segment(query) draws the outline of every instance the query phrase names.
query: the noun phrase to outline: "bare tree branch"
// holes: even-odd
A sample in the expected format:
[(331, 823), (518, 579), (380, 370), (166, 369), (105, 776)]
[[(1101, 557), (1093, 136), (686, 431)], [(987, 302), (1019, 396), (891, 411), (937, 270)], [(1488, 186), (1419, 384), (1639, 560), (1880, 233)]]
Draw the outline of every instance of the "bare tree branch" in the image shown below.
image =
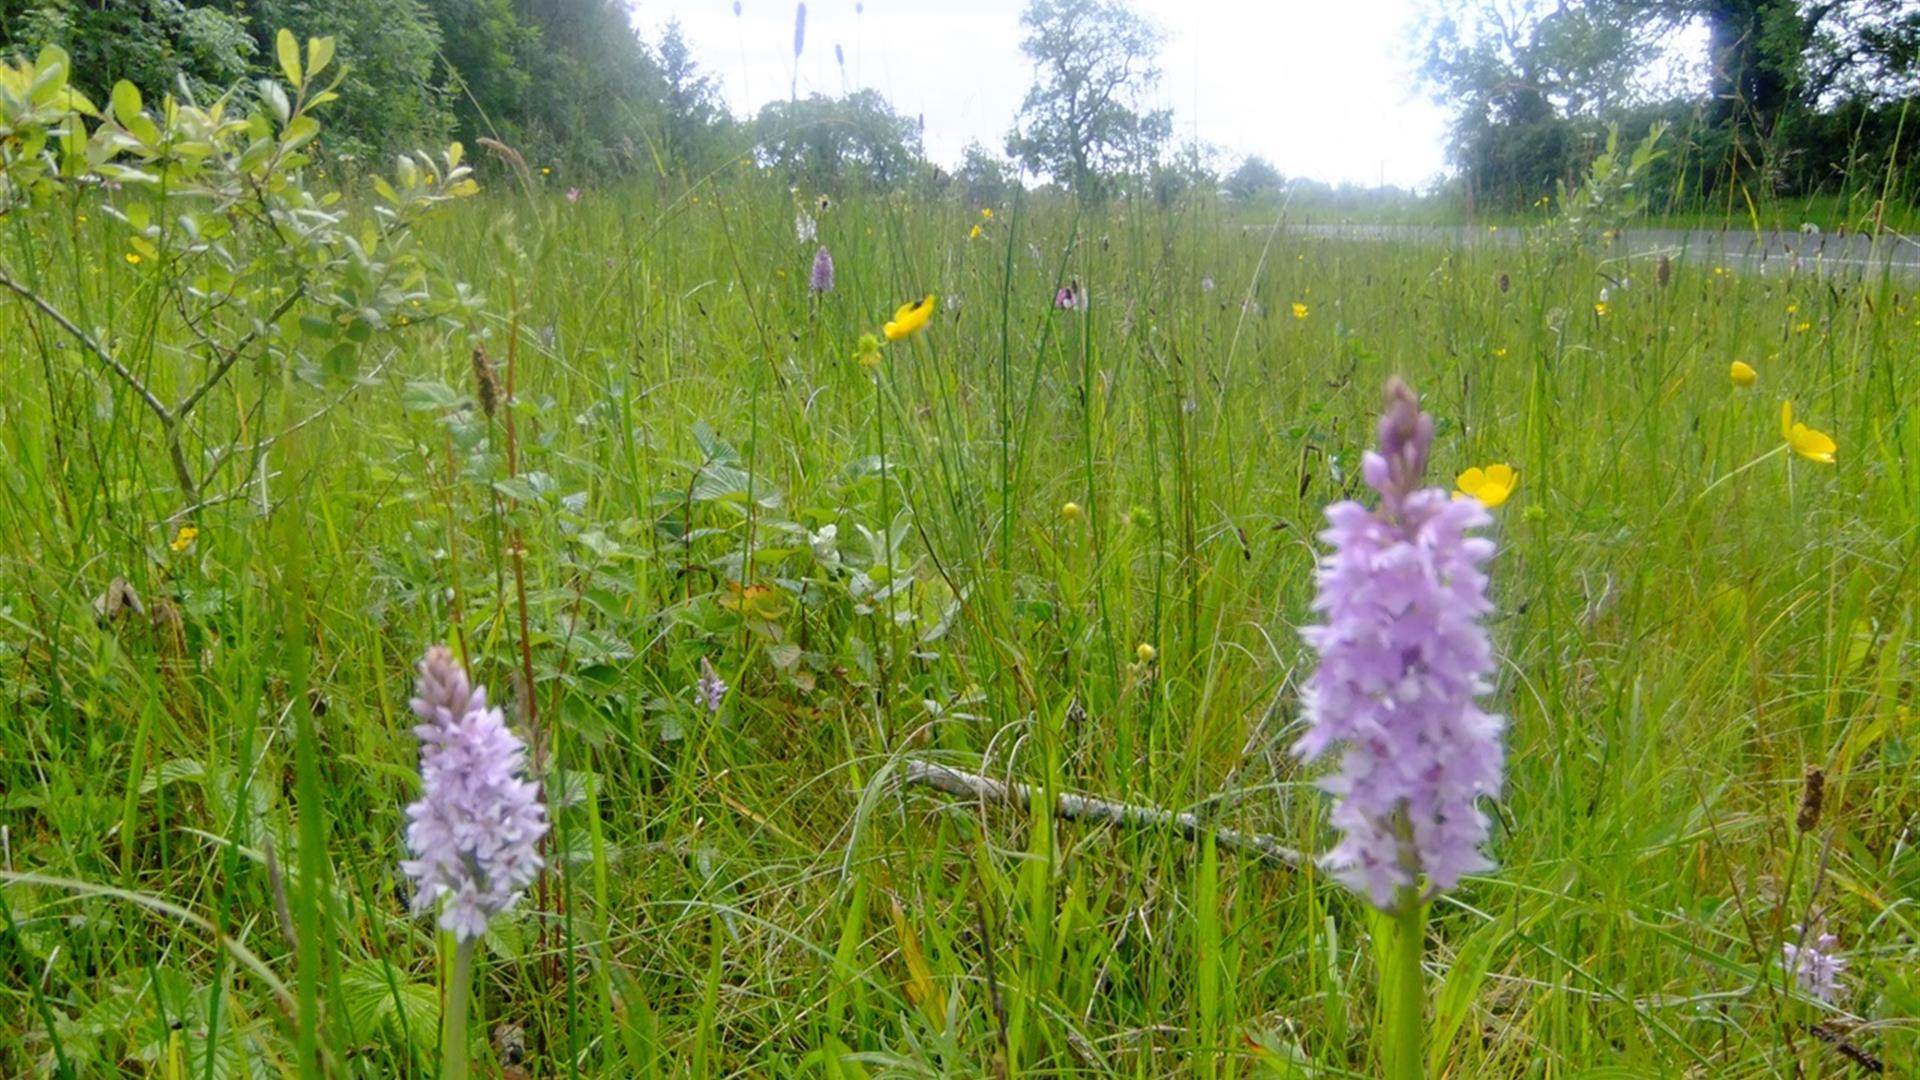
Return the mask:
[(139, 396), (164, 425), (171, 427), (175, 417), (161, 400), (129, 369), (43, 297), (0, 269), (0, 285), (19, 296), (56, 323)]
[[(1191, 812), (1175, 812), (1156, 806), (1123, 803), (1063, 792), (1055, 798), (1054, 817), (1070, 821), (1088, 821), (1137, 830), (1172, 830), (1193, 841), (1211, 833), (1219, 847), (1248, 854), (1273, 864), (1298, 869), (1311, 862), (1308, 857), (1267, 835), (1210, 825)], [(932, 762), (909, 760), (901, 784), (925, 786), (955, 796), (1024, 809), (1032, 806), (1033, 789), (1025, 783), (1006, 782)]]

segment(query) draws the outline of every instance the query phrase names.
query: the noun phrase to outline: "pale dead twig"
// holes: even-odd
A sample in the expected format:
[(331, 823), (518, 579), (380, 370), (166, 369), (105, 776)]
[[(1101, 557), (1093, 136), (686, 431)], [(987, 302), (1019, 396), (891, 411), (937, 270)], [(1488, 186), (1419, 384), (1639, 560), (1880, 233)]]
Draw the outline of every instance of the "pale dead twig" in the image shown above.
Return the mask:
[[(1297, 869), (1309, 863), (1308, 857), (1266, 835), (1207, 824), (1191, 812), (1175, 812), (1156, 806), (1123, 803), (1071, 793), (1060, 793), (1056, 796), (1053, 815), (1062, 820), (1095, 822), (1123, 828), (1173, 830), (1192, 841), (1211, 832), (1219, 848), (1248, 854), (1278, 865)], [(901, 783), (924, 786), (955, 796), (1021, 808), (1032, 806), (1033, 790), (1028, 784), (999, 780), (932, 762), (908, 761)]]

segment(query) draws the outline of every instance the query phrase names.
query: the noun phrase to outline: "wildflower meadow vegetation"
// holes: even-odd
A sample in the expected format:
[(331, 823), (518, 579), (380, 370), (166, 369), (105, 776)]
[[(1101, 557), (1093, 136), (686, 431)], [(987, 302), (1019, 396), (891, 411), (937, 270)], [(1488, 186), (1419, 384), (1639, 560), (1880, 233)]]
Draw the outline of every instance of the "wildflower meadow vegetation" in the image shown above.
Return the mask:
[(75, 91), (59, 49), (0, 71), (0, 1077), (308, 1077), (1832, 1077), (1911, 1074), (1920, 1063), (1920, 299), (1898, 268), (1718, 260), (1712, 251), (1634, 249), (1622, 197), (1659, 142), (1621, 149), (1499, 236), (1349, 239), (1198, 191), (1083, 201), (1018, 189), (984, 204), (956, 186), (822, 192), (746, 158), (688, 184), (592, 183), (498, 142), (393, 156), (333, 176), (308, 160), (336, 90), (332, 41), (280, 35), (261, 108)]

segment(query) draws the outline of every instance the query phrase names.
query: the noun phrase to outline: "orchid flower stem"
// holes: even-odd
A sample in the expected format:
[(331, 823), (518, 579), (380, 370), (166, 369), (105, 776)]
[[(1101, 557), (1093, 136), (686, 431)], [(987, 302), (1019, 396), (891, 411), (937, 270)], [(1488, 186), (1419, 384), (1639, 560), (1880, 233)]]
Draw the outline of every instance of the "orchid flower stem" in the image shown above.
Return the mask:
[(456, 946), (452, 977), (448, 992), (442, 1038), (442, 1064), (438, 1080), (467, 1080), (469, 1074), (467, 1021), (477, 939), (466, 939)]
[(1402, 894), (1398, 912), (1393, 915), (1393, 933), (1383, 994), (1385, 998), (1386, 1050), (1385, 1073), (1388, 1080), (1422, 1080), (1424, 1073), (1423, 1048), (1425, 992), (1422, 962), (1427, 906), (1411, 889)]

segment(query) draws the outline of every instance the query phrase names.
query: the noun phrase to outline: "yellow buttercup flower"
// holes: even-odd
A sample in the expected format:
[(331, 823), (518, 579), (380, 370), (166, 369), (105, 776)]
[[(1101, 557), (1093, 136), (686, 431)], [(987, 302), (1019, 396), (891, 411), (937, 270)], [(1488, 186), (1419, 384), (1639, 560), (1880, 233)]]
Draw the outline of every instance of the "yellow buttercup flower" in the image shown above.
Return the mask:
[(858, 342), (854, 359), (864, 367), (871, 368), (877, 366), (882, 360), (879, 341), (872, 333), (862, 335)]
[(1141, 642), (1136, 648), (1136, 656), (1140, 664), (1152, 664), (1157, 657), (1157, 649), (1150, 643)]
[(1499, 463), (1482, 468), (1472, 467), (1461, 473), (1456, 480), (1456, 495), (1478, 499), (1488, 509), (1497, 508), (1507, 500), (1517, 485), (1517, 473), (1509, 464)]
[(126, 262), (131, 265), (138, 265), (142, 260), (140, 254), (133, 252), (127, 252), (124, 257)]
[(1785, 401), (1782, 406), (1781, 425), (1783, 438), (1793, 452), (1809, 460), (1826, 464), (1834, 464), (1837, 444), (1829, 435), (1792, 420), (1792, 401)]
[(1742, 361), (1735, 360), (1730, 367), (1730, 379), (1734, 386), (1741, 388), (1747, 388), (1753, 386), (1757, 381), (1757, 371), (1750, 365)]
[(1594, 314), (1599, 317), (1605, 317), (1609, 311), (1609, 304), (1605, 301), (1598, 301), (1593, 306)]
[(1496, 347), (1493, 351), (1493, 356), (1496, 358), (1505, 358), (1508, 354), (1508, 350), (1504, 347)]
[(1804, 321), (1797, 324), (1795, 330), (1799, 333), (1807, 333), (1812, 327), (1812, 323)]
[(993, 217), (993, 210), (989, 207), (982, 207), (981, 212), (982, 219), (991, 220)]
[(169, 544), (170, 549), (175, 552), (181, 552), (187, 550), (195, 541), (199, 533), (198, 527), (188, 525), (183, 525), (178, 529), (174, 538)]
[(1072, 501), (1068, 501), (1061, 506), (1060, 513), (1062, 518), (1069, 521), (1073, 521), (1079, 519), (1082, 513), (1082, 509), (1078, 503)]
[(1295, 302), (1291, 306), (1293, 318), (1302, 320), (1308, 317), (1309, 309), (1305, 303)]
[(983, 233), (982, 225), (974, 224), (969, 233), (969, 239), (978, 239)]
[(902, 305), (891, 320), (884, 325), (883, 332), (888, 342), (897, 341), (907, 337), (921, 329), (929, 322), (935, 306), (935, 296), (929, 292), (922, 300)]

